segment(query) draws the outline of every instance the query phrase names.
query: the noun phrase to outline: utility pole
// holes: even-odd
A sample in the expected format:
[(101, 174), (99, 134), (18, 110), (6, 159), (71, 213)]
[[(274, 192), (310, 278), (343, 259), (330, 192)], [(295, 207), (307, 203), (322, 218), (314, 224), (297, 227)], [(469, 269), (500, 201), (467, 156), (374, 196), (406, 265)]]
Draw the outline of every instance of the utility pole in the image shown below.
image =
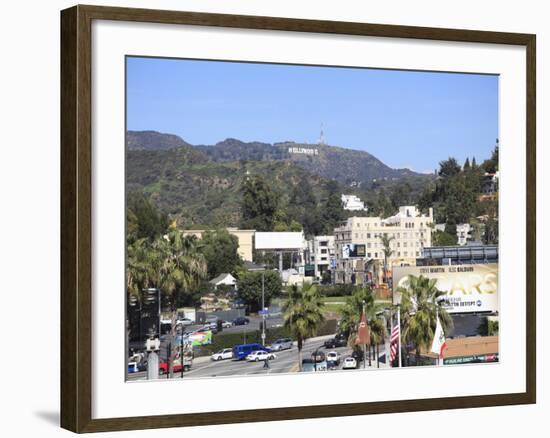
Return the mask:
[(265, 267), (262, 273), (262, 336), (261, 334), (262, 340), (262, 345), (265, 346), (265, 340), (266, 336), (265, 331), (266, 318), (265, 311)]

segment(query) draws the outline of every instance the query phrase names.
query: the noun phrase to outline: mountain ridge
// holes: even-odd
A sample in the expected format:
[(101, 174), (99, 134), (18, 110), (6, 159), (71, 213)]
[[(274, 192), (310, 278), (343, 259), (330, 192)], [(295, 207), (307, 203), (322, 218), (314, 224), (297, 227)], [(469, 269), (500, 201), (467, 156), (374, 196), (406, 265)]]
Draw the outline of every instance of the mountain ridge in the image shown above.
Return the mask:
[(128, 150), (167, 150), (178, 148), (190, 148), (203, 154), (206, 159), (213, 162), (242, 161), (287, 161), (297, 165), (312, 173), (328, 179), (332, 179), (347, 185), (370, 183), (379, 179), (396, 180), (412, 177), (429, 179), (430, 175), (418, 173), (406, 168), (395, 169), (387, 165), (373, 155), (366, 151), (346, 148), (334, 145), (299, 143), (291, 141), (273, 143), (266, 143), (257, 141), (245, 142), (235, 138), (229, 137), (213, 145), (193, 145), (173, 134), (165, 134), (154, 131), (127, 131), (127, 144)]

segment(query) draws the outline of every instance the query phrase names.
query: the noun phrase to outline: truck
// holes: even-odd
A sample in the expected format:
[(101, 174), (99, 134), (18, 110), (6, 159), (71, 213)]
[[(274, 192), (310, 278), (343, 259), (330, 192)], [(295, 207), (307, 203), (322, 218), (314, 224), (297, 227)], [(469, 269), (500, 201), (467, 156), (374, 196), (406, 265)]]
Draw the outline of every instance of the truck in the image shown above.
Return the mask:
[[(176, 357), (174, 358), (173, 365), (173, 373), (179, 373), (188, 371), (191, 369), (193, 361), (193, 349), (191, 343), (184, 343), (183, 346), (183, 353), (182, 350), (182, 346), (177, 347)], [(159, 365), (159, 375), (167, 374), (169, 370), (169, 365), (167, 361), (162, 361)]]

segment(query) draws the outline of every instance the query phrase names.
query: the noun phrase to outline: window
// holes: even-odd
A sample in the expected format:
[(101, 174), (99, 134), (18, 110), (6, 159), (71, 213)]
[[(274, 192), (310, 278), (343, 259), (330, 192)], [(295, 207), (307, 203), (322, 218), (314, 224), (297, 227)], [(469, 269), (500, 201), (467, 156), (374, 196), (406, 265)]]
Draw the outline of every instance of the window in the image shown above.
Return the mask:
[(371, 248), (371, 243), (369, 243), (371, 242), (367, 243), (367, 248)]
[(371, 258), (371, 253), (367, 253), (367, 257), (370, 258)]
[(378, 254), (376, 251), (374, 254), (375, 259), (376, 258), (378, 258)]
[(371, 233), (367, 233), (367, 239), (370, 239), (371, 237)]
[(404, 242), (403, 245), (403, 247), (407, 247), (407, 242)]
[(321, 254), (327, 254), (327, 249), (321, 249)]
[(319, 246), (328, 246), (328, 241), (320, 241), (319, 244)]

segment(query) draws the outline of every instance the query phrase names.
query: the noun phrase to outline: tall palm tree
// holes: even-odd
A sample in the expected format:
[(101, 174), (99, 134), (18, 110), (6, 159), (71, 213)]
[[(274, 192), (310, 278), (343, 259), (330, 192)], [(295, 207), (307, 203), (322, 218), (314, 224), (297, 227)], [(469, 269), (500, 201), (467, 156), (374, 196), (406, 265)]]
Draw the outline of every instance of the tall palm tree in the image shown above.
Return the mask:
[[(204, 256), (198, 250), (198, 241), (195, 236), (185, 236), (180, 232), (174, 230), (154, 242), (153, 246), (158, 256), (156, 265), (158, 286), (168, 301), (171, 314), (171, 335), (174, 340), (176, 336), (177, 309), (178, 297), (182, 294), (188, 292), (200, 284), (207, 274), (207, 265)], [(173, 363), (177, 350), (177, 345), (171, 345), (169, 372), (171, 378), (173, 375)]]
[(310, 284), (305, 284), (301, 287), (294, 285), (290, 286), (287, 290), (287, 299), (283, 305), (284, 319), (284, 325), (297, 340), (298, 352), (298, 362), (299, 370), (302, 371), (302, 349), (305, 342), (308, 338), (315, 336), (320, 325), (324, 320), (322, 309), (324, 304), (318, 289)]
[(348, 345), (354, 348), (361, 314), (365, 310), (365, 318), (369, 327), (370, 338), (369, 341), (369, 363), (371, 357), (370, 348), (375, 349), (377, 362), (379, 358), (379, 344), (384, 342), (386, 335), (385, 320), (383, 316), (384, 307), (375, 301), (375, 296), (373, 291), (369, 286), (362, 288), (358, 288), (347, 298), (346, 303), (342, 310), (342, 317), (340, 321), (340, 328), (343, 332), (348, 333)]
[(391, 243), (394, 239), (394, 237), (390, 237), (385, 233), (380, 236), (380, 238), (382, 243), (384, 256), (384, 283), (388, 284), (387, 283), (388, 261), (389, 257), (393, 254), (393, 250), (391, 248)]
[(417, 362), (420, 357), (422, 349), (428, 350), (432, 344), (438, 316), (443, 329), (446, 333), (452, 326), (452, 320), (450, 316), (443, 306), (443, 295), (446, 294), (436, 288), (437, 279), (430, 279), (421, 275), (417, 277), (410, 274), (405, 287), (399, 287), (398, 291), (401, 295), (401, 304), (400, 309), (401, 313), (402, 333), (405, 340), (409, 343), (413, 344), (416, 351)]

